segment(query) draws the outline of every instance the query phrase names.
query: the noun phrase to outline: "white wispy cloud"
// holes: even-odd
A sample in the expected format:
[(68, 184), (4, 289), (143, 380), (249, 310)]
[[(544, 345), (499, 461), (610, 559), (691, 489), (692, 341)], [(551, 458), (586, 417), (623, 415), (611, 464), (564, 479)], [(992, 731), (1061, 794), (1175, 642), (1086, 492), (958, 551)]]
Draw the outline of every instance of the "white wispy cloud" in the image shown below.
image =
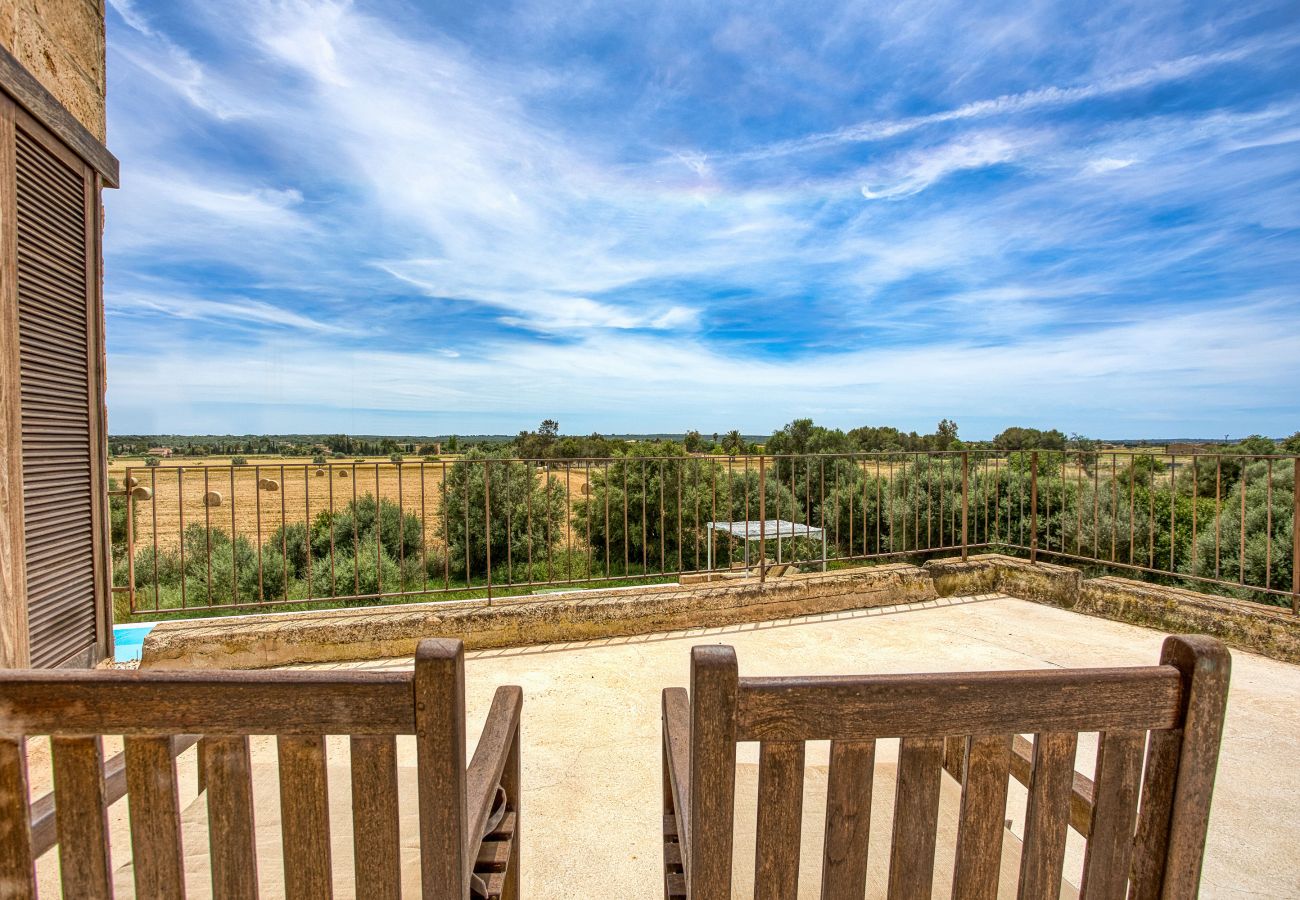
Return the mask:
[(151, 318), (162, 316), (183, 320), (247, 324), (259, 326), (275, 326), (315, 334), (358, 334), (363, 327), (353, 324), (346, 327), (321, 321), (263, 301), (237, 297), (223, 297), (219, 299), (205, 299), (176, 294), (141, 293), (137, 292), (119, 293), (113, 292), (105, 297), (106, 312), (110, 315), (147, 316)]
[(931, 125), (983, 119), (1063, 106), (1182, 80), (1210, 68), (1246, 59), (1257, 53), (1293, 46), (1298, 41), (1295, 36), (1285, 35), (1278, 38), (1256, 41), (1215, 52), (1188, 55), (1109, 75), (1090, 82), (1068, 86), (1049, 86), (972, 102), (940, 112), (903, 118), (865, 121), (849, 126), (768, 145), (733, 155), (732, 160), (757, 160), (796, 154), (844, 144), (875, 142), (897, 137)]

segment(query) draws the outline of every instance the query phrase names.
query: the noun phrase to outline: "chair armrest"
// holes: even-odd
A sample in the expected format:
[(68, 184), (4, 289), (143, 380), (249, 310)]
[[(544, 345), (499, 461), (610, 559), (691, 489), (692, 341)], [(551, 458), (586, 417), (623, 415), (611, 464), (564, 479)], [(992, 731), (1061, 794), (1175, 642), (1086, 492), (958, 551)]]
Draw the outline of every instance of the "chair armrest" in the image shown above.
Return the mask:
[(689, 880), (690, 864), (690, 797), (689, 772), (690, 703), (687, 691), (682, 688), (669, 688), (664, 690), (662, 695), (663, 749), (666, 771), (668, 776), (682, 858), (683, 869)]
[[(484, 826), (490, 814), (496, 788), (501, 780), (509, 754), (517, 739), (522, 702), (522, 688), (512, 685), (499, 687), (496, 692), (476, 748), (466, 773), (467, 844), (469, 852), (465, 855), (468, 865), (472, 867), (478, 847), (482, 841)], [(519, 798), (510, 796), (507, 801), (517, 806)]]

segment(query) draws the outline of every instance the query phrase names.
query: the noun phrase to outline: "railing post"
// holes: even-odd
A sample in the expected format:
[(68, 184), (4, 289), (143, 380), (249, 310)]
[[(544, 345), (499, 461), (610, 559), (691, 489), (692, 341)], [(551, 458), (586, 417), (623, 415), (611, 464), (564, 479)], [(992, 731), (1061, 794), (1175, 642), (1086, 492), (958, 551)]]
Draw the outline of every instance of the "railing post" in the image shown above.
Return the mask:
[(962, 451), (962, 479), (961, 490), (962, 514), (961, 557), (964, 563), (968, 557), (968, 510), (969, 464), (968, 451)]
[(484, 484), (485, 506), (484, 512), (485, 530), (485, 550), (487, 593), (488, 606), (491, 606), (492, 600), (491, 544), (490, 481), (490, 461), (484, 460)]
[(124, 485), (126, 500), (126, 553), (128, 574), (128, 592), (129, 608), (132, 613), (136, 612), (136, 602), (134, 552), (135, 493), (131, 484), (132, 474), (131, 466), (125, 468)]
[(1037, 523), (1038, 513), (1037, 509), (1038, 499), (1038, 450), (1031, 451), (1031, 524), (1030, 547), (1030, 563), (1036, 563), (1038, 538), (1037, 531)]
[(1293, 500), (1293, 514), (1292, 525), (1293, 537), (1292, 560), (1292, 610), (1294, 615), (1300, 615), (1300, 455), (1294, 461)]
[(766, 480), (765, 455), (759, 454), (758, 482), (759, 496), (758, 500), (760, 524), (760, 544), (759, 551), (760, 561), (759, 565), (760, 571), (760, 584), (765, 583), (766, 575), (765, 540), (766, 502), (765, 492)]

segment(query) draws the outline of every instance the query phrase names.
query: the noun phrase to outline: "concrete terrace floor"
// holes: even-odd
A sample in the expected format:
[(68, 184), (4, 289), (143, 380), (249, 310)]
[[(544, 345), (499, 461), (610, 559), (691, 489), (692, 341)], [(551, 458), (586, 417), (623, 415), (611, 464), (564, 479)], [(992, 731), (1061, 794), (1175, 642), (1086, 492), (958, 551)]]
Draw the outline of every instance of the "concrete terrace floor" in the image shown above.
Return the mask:
[[(471, 746), (476, 742), (495, 687), (512, 682), (524, 689), (522, 859), (524, 898), (600, 897), (655, 900), (661, 897), (660, 689), (689, 683), (689, 649), (696, 644), (723, 643), (735, 646), (742, 675), (877, 673), (1155, 664), (1164, 634), (993, 594), (731, 627), (467, 653), (466, 695)], [(1300, 897), (1300, 687), (1300, 667), (1234, 650), (1232, 684), (1202, 884), (1202, 897)], [(283, 897), (275, 739), (257, 736), (252, 740), (262, 897)], [(178, 759), (189, 898), (208, 898), (206, 795), (195, 794), (195, 750)], [(353, 897), (348, 746), (345, 737), (328, 742), (336, 898)], [(828, 745), (809, 744), (805, 784), (801, 896), (818, 896)], [(735, 896), (751, 896), (758, 745), (745, 744), (738, 751)], [(880, 742), (869, 856), (870, 898), (884, 896), (897, 742)], [(418, 896), (414, 739), (398, 738), (407, 896)], [(948, 896), (959, 786), (945, 775), (934, 897)], [(127, 800), (113, 804), (108, 813), (117, 897), (134, 897), (127, 838)], [(38, 868), (41, 897), (59, 896), (57, 853), (47, 853)], [(34, 795), (48, 789), (48, 750), (39, 743), (31, 749)], [(1022, 835), (1025, 791), (1012, 780), (1007, 814), (1014, 836)], [(1076, 886), (1082, 862), (1082, 841), (1071, 831), (1066, 863), (1066, 878)], [(302, 667), (380, 669), (410, 667), (408, 658)], [(1095, 760), (1095, 735), (1082, 735), (1076, 767), (1090, 777)], [(1008, 840), (1003, 872), (1015, 872), (1018, 841)]]
[[(496, 685), (518, 683), (524, 689), (522, 861), (525, 897), (661, 898), (660, 795), (660, 691), (665, 686), (689, 684), (689, 648), (700, 643), (731, 644), (737, 649), (741, 675), (836, 674), (1156, 664), (1163, 633), (996, 595), (736, 626), (586, 642), (467, 653), (466, 691), (471, 741), (475, 742)], [(1202, 897), (1300, 897), (1300, 760), (1300, 667), (1234, 650), (1232, 684), (1202, 884)], [(824, 744), (809, 747), (804, 848), (804, 868), (819, 866), (821, 837), (817, 788), (824, 790), (827, 751)], [(738, 809), (738, 829), (748, 828), (748, 843), (738, 834), (737, 888), (750, 879), (757, 747), (743, 744), (739, 756), (738, 805), (749, 788), (749, 810)], [(872, 821), (873, 877), (885, 869), (889, 819)], [(1008, 813), (1016, 836), (1023, 827), (1024, 791), (1013, 781)], [(1091, 778), (1095, 757), (1095, 736), (1082, 735), (1077, 767)], [(1077, 886), (1082, 859), (1081, 841), (1071, 832), (1066, 875)], [(351, 669), (410, 666), (408, 659), (337, 664)], [(882, 745), (879, 766), (889, 767), (893, 749)], [(946, 807), (957, 785), (945, 777)]]

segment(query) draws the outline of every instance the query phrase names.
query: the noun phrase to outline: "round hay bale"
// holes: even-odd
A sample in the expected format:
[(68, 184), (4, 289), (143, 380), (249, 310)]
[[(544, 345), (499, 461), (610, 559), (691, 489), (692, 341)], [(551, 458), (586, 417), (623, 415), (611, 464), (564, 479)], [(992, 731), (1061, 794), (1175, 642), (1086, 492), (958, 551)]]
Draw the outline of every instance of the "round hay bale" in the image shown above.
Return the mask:
[(279, 482), (273, 479), (262, 479), (259, 483), (259, 487), (268, 492), (276, 492), (279, 488)]
[(222, 494), (218, 491), (212, 490), (205, 493), (203, 499), (203, 504), (208, 507), (219, 507), (222, 503)]
[(580, 487), (580, 495), (586, 496), (590, 494), (590, 488), (588, 484), (584, 482)]
[(126, 484), (128, 489), (136, 488), (139, 484), (138, 479), (133, 476), (126, 479)]
[(131, 496), (139, 500), (150, 500), (152, 497), (152, 492), (150, 488), (142, 486), (137, 486), (131, 489)]
[(315, 477), (322, 477), (326, 476), (327, 472), (324, 468), (317, 468), (315, 471)]
[(340, 469), (338, 473), (338, 478), (348, 478), (349, 476), (347, 469)]

